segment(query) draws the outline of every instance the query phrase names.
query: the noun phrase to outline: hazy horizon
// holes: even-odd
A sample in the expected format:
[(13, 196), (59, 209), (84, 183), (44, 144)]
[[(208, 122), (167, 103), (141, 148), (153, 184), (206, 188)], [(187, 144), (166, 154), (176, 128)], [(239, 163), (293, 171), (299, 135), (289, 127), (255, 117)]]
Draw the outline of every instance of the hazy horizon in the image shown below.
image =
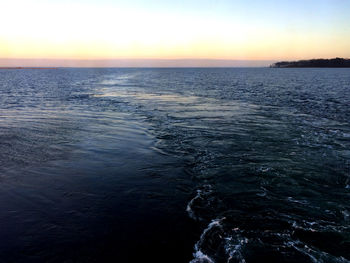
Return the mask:
[(16, 59), (0, 58), (0, 67), (108, 67), (160, 67), (267, 67), (277, 61), (273, 60), (235, 60), (213, 59), (92, 59), (88, 60), (74, 59)]
[(213, 59), (99, 59), (86, 60), (76, 59), (16, 59), (0, 58), (0, 68), (25, 67), (53, 67), (62, 68), (66, 67), (89, 68), (158, 68), (188, 68), (196, 67), (201, 68), (218, 68), (241, 67), (268, 67), (272, 64), (279, 61), (286, 61), (284, 60), (235, 60)]

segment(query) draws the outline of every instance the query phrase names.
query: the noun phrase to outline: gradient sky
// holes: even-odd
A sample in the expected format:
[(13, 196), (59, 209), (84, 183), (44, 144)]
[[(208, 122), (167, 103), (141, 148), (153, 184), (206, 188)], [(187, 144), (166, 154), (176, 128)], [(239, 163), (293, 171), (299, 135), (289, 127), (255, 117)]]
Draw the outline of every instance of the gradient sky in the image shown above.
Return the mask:
[(78, 60), (129, 59), (214, 59), (237, 60), (273, 60), (342, 57), (350, 57), (350, 0), (270, 0), (264, 1), (248, 0), (176, 0), (79, 0), (75, 1), (61, 0), (0, 0), (0, 58), (11, 59), (74, 59)]

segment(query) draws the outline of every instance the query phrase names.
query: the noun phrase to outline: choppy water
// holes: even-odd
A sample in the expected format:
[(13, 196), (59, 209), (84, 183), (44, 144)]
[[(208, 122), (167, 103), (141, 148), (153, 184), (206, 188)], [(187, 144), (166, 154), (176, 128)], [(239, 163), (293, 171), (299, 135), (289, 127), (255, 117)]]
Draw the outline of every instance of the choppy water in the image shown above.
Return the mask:
[(0, 257), (3, 262), (240, 262), (350, 262), (350, 71), (346, 69), (98, 69), (0, 70)]

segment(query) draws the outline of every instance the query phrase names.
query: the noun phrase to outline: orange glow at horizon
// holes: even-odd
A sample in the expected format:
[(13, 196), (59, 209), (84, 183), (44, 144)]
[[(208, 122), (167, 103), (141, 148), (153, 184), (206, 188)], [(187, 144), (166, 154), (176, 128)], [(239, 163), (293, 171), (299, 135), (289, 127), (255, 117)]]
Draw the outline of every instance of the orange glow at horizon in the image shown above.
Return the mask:
[[(29, 3), (20, 0), (16, 2), (6, 2), (3, 8), (7, 10), (0, 18), (0, 24), (9, 26), (0, 28), (0, 58), (36, 58), (83, 59), (116, 59), (120, 58), (173, 59), (232, 59), (261, 60), (304, 59), (318, 57), (329, 58), (338, 56), (343, 57), (350, 57), (350, 34), (346, 34), (340, 29), (328, 28), (326, 33), (318, 27), (311, 31), (307, 28), (273, 27), (262, 23), (242, 21), (242, 17), (217, 19), (185, 14), (180, 17), (172, 13), (162, 13), (114, 7), (110, 8), (102, 6), (71, 4), (49, 4), (39, 1)], [(20, 2), (21, 8), (17, 8)]]

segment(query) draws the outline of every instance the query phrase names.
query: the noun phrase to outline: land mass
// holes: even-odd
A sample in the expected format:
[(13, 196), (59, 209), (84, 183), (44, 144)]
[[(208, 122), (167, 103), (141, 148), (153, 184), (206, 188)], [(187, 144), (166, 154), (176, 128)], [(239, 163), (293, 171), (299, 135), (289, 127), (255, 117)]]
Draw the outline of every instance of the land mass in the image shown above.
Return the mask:
[(307, 60), (291, 61), (287, 61), (277, 62), (269, 66), (272, 68), (324, 68), (350, 68), (350, 59), (338, 58), (334, 58), (332, 59), (315, 59)]

